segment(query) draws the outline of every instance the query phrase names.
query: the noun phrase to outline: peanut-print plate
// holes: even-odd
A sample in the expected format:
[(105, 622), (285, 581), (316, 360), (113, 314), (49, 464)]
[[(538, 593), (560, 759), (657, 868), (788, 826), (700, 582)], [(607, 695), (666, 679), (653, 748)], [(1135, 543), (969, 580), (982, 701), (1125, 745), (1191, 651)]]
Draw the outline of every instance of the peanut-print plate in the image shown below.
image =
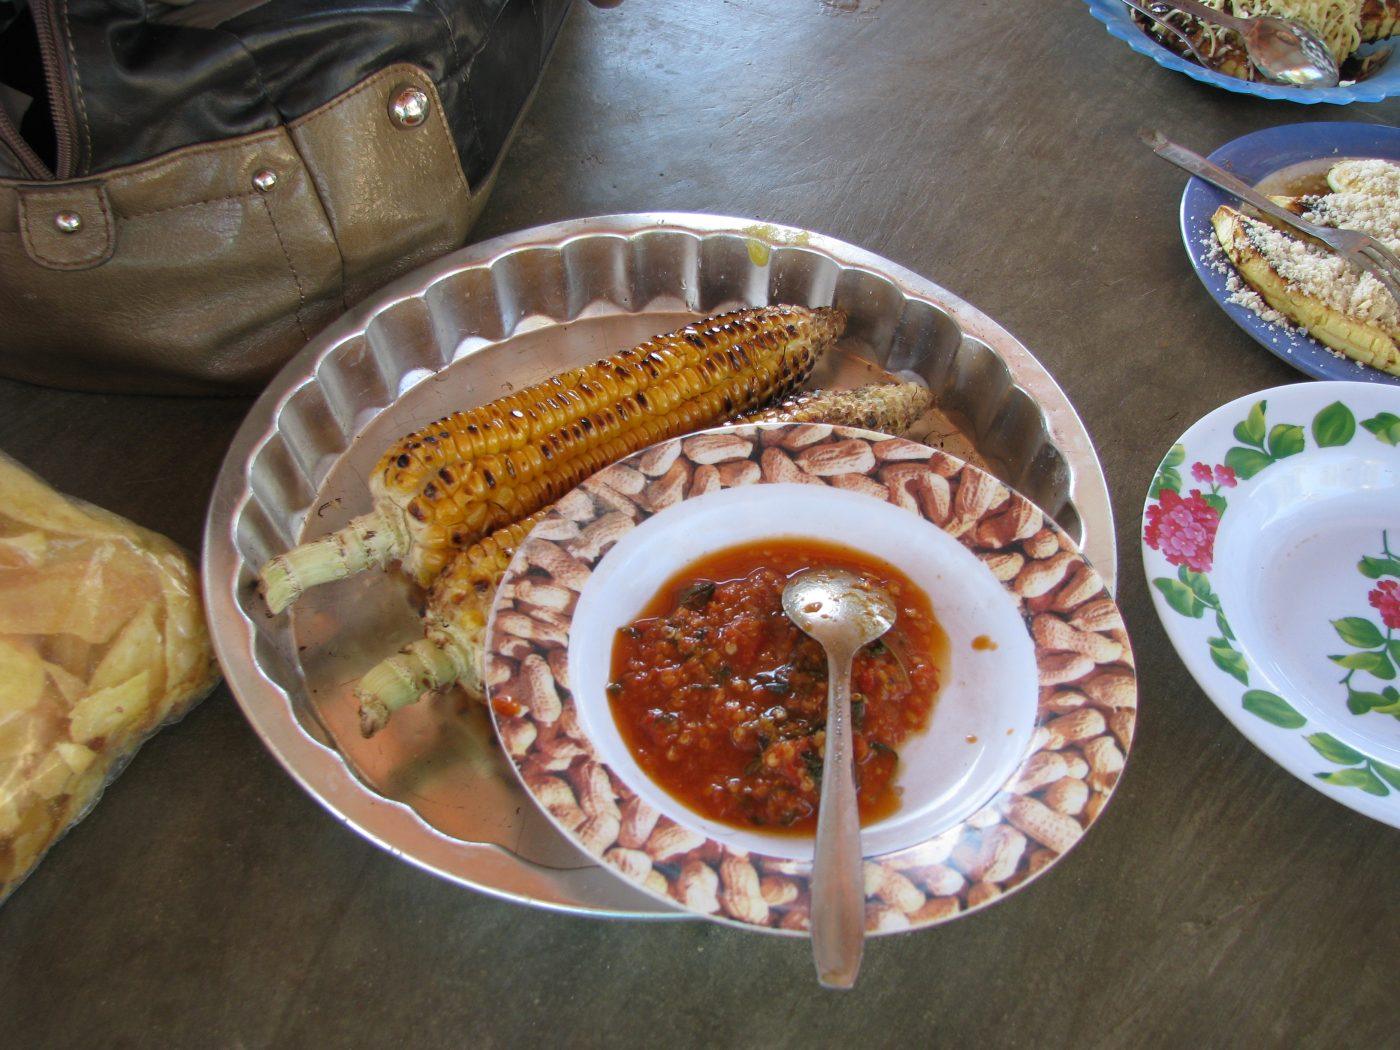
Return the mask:
[(1353, 382), (1321, 382), (1279, 387), (1233, 401), (1196, 422), (1168, 451), (1152, 482), (1144, 514), (1143, 558), (1157, 610), (1175, 648), (1210, 699), (1264, 753), (1306, 783), (1356, 811), (1400, 828), (1400, 567), (1400, 389)]
[(621, 878), (662, 900), (719, 921), (797, 935), (807, 932), (811, 841), (718, 825), (683, 805), (646, 777), (623, 744), (605, 696), (613, 637), (678, 569), (712, 551), (765, 537), (790, 536), (855, 544), (899, 568), (929, 595), (951, 645), (942, 688), (929, 729), (900, 745), (899, 810), (864, 829), (868, 930), (883, 933), (929, 926), (978, 908), (1032, 880), (1074, 846), (1102, 809), (1121, 774), (1133, 732), (1137, 688), (1129, 643), (1112, 597), (1065, 533), (1030, 503), (985, 472), (921, 444), (844, 427), (776, 424), (720, 428), (660, 444), (604, 470), (558, 503), (519, 549), (497, 595), (488, 632), (488, 693), (498, 735), (525, 788), (559, 828)]

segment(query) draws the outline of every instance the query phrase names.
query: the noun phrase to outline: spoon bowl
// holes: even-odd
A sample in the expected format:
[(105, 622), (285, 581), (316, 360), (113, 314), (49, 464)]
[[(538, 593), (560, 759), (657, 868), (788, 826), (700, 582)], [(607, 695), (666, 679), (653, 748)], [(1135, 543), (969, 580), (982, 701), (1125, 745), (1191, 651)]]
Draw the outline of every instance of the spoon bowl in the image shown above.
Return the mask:
[(821, 791), (813, 870), (811, 929), (814, 957), (820, 982), (828, 988), (849, 989), (854, 985), (863, 952), (865, 924), (863, 861), (853, 759), (850, 695), (852, 661), (859, 649), (885, 634), (894, 624), (898, 611), (889, 593), (870, 580), (844, 570), (816, 568), (793, 575), (783, 591), (783, 607), (790, 620), (824, 647), (828, 661), (828, 703)]
[(893, 600), (884, 589), (861, 576), (844, 570), (818, 568), (807, 570), (794, 576), (786, 585), (783, 596), (784, 611), (795, 624), (831, 652), (834, 646), (854, 653), (888, 631), (894, 624), (897, 613)]
[(1329, 49), (1315, 33), (1293, 21), (1272, 16), (1251, 19), (1243, 34), (1247, 51), (1251, 59), (1265, 76), (1277, 82), (1303, 87), (1334, 87), (1339, 83), (1340, 75), (1336, 62)]

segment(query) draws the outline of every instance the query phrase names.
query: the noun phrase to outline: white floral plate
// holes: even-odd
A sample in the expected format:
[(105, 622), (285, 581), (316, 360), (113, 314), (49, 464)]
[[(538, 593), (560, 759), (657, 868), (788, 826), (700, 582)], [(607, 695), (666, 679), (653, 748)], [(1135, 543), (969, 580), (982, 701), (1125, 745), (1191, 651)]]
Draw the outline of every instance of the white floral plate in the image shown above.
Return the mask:
[[(722, 428), (662, 443), (604, 470), (556, 504), (519, 548), (496, 596), (488, 632), (488, 694), (497, 732), (525, 787), (556, 826), (613, 872), (660, 899), (721, 922), (799, 936), (807, 932), (812, 842), (714, 825), (652, 784), (622, 746), (605, 696), (611, 640), (671, 574), (705, 553), (765, 536), (795, 535), (857, 544), (899, 568), (929, 594), (951, 643), (947, 674), (929, 729), (901, 744), (899, 812), (864, 829), (868, 931), (886, 933), (934, 925), (985, 906), (1029, 882), (1071, 850), (1105, 805), (1125, 764), (1135, 721), (1136, 682), (1129, 643), (1117, 607), (1071, 540), (1033, 505), (980, 470), (926, 446), (865, 431), (816, 425), (773, 424)], [(993, 639), (993, 651), (974, 642), (981, 633)]]
[(1280, 387), (1236, 400), (1202, 418), (1168, 451), (1151, 484), (1143, 518), (1143, 558), (1157, 610), (1175, 648), (1207, 695), (1249, 739), (1288, 771), (1346, 806), (1386, 823), (1400, 827), (1400, 462), (1400, 391), (1364, 383), (1323, 382)]

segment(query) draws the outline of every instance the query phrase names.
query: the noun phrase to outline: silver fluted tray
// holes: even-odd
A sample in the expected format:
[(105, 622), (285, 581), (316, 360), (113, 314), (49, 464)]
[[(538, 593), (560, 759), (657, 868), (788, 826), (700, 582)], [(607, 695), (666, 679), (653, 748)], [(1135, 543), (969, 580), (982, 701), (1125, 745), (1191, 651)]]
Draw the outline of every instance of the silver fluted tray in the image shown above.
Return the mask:
[(419, 633), (407, 586), (395, 574), (371, 573), (312, 591), (287, 616), (271, 618), (254, 589), (254, 571), (269, 555), (338, 527), (371, 506), (364, 478), (392, 439), (426, 422), (622, 348), (701, 315), (773, 302), (843, 306), (850, 316), (847, 334), (815, 378), (824, 385), (855, 385), (882, 373), (917, 374), (965, 424), (996, 472), (1052, 515), (1077, 541), (1112, 588), (1116, 567), (1114, 531), (1105, 479), (1087, 433), (1064, 393), (1028, 350), (997, 324), (947, 290), (866, 250), (808, 231), (704, 214), (648, 213), (573, 220), (511, 234), (454, 252), (396, 282), (325, 330), (283, 369), (252, 408), (221, 467), (206, 525), (203, 561), (204, 592), (218, 656), (237, 701), (270, 751), (308, 792), (350, 828), (413, 864), (494, 896), (562, 911), (633, 918), (684, 917), (624, 884), (570, 844), (540, 815), (498, 753), (485, 716), (443, 698), (407, 708), (372, 742), (358, 736), (350, 689), (365, 669)]

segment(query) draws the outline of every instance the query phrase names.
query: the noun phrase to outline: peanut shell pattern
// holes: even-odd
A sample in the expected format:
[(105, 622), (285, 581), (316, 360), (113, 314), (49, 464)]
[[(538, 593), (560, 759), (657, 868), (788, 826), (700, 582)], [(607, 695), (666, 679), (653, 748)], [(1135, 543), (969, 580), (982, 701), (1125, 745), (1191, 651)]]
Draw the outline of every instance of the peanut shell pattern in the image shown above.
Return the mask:
[(867, 932), (878, 934), (932, 926), (985, 906), (1032, 880), (1074, 846), (1101, 811), (1121, 776), (1135, 727), (1136, 681), (1131, 649), (1118, 608), (1068, 537), (1035, 506), (977, 467), (913, 441), (822, 424), (774, 424), (720, 428), (657, 445), (601, 472), (559, 502), (517, 553), (497, 596), (490, 627), (487, 672), (492, 713), (500, 738), (527, 789), (557, 824), (579, 844), (643, 890), (716, 920), (801, 936), (809, 929), (810, 863), (735, 851), (654, 811), (600, 761), (579, 726), (568, 683), (567, 642), (571, 612), (594, 567), (616, 542), (647, 518), (685, 499), (740, 485), (786, 482), (833, 485), (887, 500), (940, 526), (974, 552), (1018, 602), (1035, 645), (1040, 691), (1032, 744), (1016, 773), (988, 804), (960, 824), (919, 845), (866, 860)]

